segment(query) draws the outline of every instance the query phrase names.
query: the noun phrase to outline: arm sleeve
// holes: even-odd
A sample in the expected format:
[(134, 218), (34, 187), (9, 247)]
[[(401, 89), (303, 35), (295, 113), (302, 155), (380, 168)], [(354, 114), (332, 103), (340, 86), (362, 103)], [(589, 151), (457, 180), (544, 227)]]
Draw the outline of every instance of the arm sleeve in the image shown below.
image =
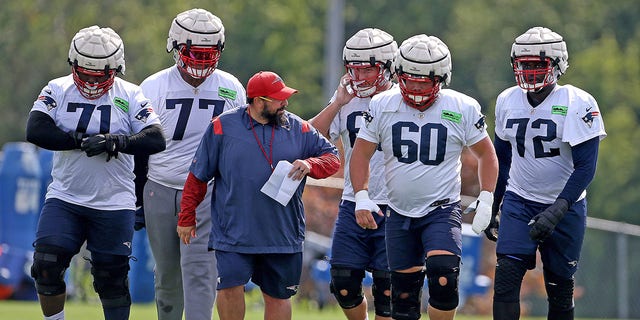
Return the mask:
[(148, 165), (149, 155), (135, 155), (134, 158), (134, 169), (135, 179), (134, 177), (136, 200), (136, 207), (139, 207), (143, 205), (143, 194), (144, 186), (147, 180)]
[(318, 157), (309, 158), (305, 160), (310, 164), (311, 168), (309, 174), (309, 176), (315, 179), (319, 179), (326, 178), (336, 173), (340, 167), (340, 161), (337, 155), (330, 153), (326, 153)]
[(496, 135), (494, 135), (494, 146), (498, 160), (499, 166), (499, 170), (496, 188), (494, 192), (493, 212), (497, 212), (502, 201), (502, 199), (505, 193), (508, 180), (511, 163), (511, 144), (507, 141), (501, 139)]
[(571, 204), (577, 201), (577, 200), (593, 179), (595, 175), (600, 139), (599, 137), (595, 137), (571, 148), (574, 166), (574, 170), (567, 181), (563, 190), (558, 197), (559, 198), (566, 199)]
[(40, 111), (32, 111), (29, 115), (26, 130), (26, 140), (42, 148), (55, 151), (67, 150), (71, 150), (79, 148), (77, 143), (72, 134), (65, 132), (57, 126), (52, 118), (48, 115)]
[(146, 127), (136, 134), (129, 136), (129, 140), (127, 146), (121, 151), (125, 153), (136, 155), (148, 155), (163, 151), (166, 147), (166, 142), (164, 137), (162, 127), (159, 125), (155, 124)]
[(181, 200), (181, 209), (178, 215), (178, 226), (186, 227), (187, 226), (192, 226), (196, 224), (196, 208), (205, 198), (207, 190), (207, 183), (198, 179), (190, 172), (185, 183)]

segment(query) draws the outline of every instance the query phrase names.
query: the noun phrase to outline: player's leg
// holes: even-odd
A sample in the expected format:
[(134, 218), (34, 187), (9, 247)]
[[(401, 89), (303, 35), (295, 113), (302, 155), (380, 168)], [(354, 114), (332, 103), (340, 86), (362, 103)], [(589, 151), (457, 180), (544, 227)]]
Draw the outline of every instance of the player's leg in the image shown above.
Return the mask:
[(80, 219), (75, 213), (76, 207), (57, 199), (47, 199), (45, 203), (40, 216), (36, 234), (34, 260), (31, 269), (31, 275), (34, 279), (41, 308), (44, 316), (62, 315), (66, 298), (66, 285), (64, 279), (64, 275), (72, 258), (79, 250), (85, 239)]
[(510, 192), (506, 192), (501, 207), (500, 225), (496, 251), (497, 255), (497, 262), (495, 272), (493, 306), (493, 314), (494, 320), (515, 320), (520, 318), (520, 293), (522, 281), (526, 271), (535, 267), (535, 253), (538, 245), (530, 239), (528, 222), (533, 215), (539, 213), (538, 209), (529, 205), (535, 205)]
[(130, 311), (131, 299), (128, 280), (129, 260), (131, 253), (131, 246), (135, 216), (134, 210), (116, 210), (112, 211), (92, 210), (84, 217), (88, 219), (87, 228), (87, 248), (91, 253), (91, 260), (94, 290), (98, 293), (102, 304), (105, 320), (128, 320)]
[(357, 225), (355, 218), (355, 202), (343, 200), (340, 205), (333, 236), (331, 252), (331, 275), (330, 290), (336, 299), (348, 320), (361, 320), (367, 318), (367, 302), (362, 287), (362, 281), (365, 275), (365, 269), (369, 263), (369, 252), (366, 240), (368, 232), (373, 230), (366, 230)]
[(389, 267), (391, 271), (390, 281), (391, 283), (391, 318), (398, 320), (412, 320), (419, 319), (421, 315), (421, 310), (420, 306), (425, 274), (424, 267), (425, 251), (422, 245), (419, 233), (411, 229), (417, 219), (406, 217), (401, 215), (390, 208), (388, 210), (389, 214), (386, 221), (386, 245)]
[(391, 275), (387, 258), (385, 237), (387, 205), (381, 205), (380, 207), (383, 213), (385, 213), (385, 217), (374, 216), (379, 229), (369, 231), (367, 242), (371, 252), (369, 268), (367, 269), (371, 271), (373, 280), (372, 289), (372, 294), (376, 320), (391, 320)]
[(296, 294), (299, 286), (302, 269), (302, 252), (289, 254), (265, 254), (257, 256), (255, 263), (256, 267), (252, 276), (253, 282), (261, 288), (265, 303), (265, 310), (264, 319), (268, 320), (285, 319), (291, 319), (292, 314), (290, 298)]
[(549, 305), (548, 310), (548, 320), (574, 320), (574, 302), (573, 298), (574, 288), (574, 275), (578, 268), (580, 253), (586, 229), (586, 202), (584, 199), (573, 204), (562, 220), (557, 226), (553, 234), (540, 245), (540, 250), (544, 272), (545, 286), (547, 292)]
[(147, 233), (152, 254), (155, 262), (154, 277), (154, 289), (158, 320), (182, 320), (184, 298), (180, 262), (180, 240), (176, 232), (178, 205), (180, 200), (177, 190), (161, 185), (148, 179), (144, 188), (144, 207)]
[(459, 303), (458, 282), (460, 271), (460, 261), (462, 243), (461, 226), (461, 210), (459, 202), (437, 207), (414, 226), (421, 232), (422, 243), (426, 251), (426, 270), (429, 294), (429, 303), (428, 310), (429, 318), (433, 320), (451, 320), (454, 316)]
[[(209, 235), (211, 228), (211, 204), (210, 200), (213, 185), (209, 185), (205, 199), (196, 209), (196, 214), (197, 226), (196, 233), (197, 237), (192, 239), (190, 245), (180, 244), (182, 277), (184, 297), (184, 311), (185, 319), (196, 320), (211, 320), (216, 291), (217, 273), (215, 256), (214, 252), (208, 250)], [(178, 196), (181, 198), (181, 191)]]
[(217, 286), (217, 312), (221, 320), (239, 320), (244, 319), (245, 311), (244, 288), (251, 278), (254, 271), (254, 256), (252, 255), (216, 250), (215, 254), (217, 262), (218, 276), (219, 282)]

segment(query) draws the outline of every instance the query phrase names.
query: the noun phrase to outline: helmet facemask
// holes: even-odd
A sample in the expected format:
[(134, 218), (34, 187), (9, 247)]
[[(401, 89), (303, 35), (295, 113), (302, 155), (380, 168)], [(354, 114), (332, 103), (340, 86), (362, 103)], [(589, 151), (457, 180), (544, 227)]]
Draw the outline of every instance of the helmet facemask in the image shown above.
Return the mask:
[[(350, 86), (354, 89), (354, 93), (357, 97), (364, 98), (370, 97), (381, 91), (385, 90), (390, 79), (391, 73), (388, 66), (380, 62), (373, 61), (371, 62), (346, 62), (345, 67), (350, 77)], [(371, 71), (371, 68), (375, 68), (377, 71)]]
[[(419, 76), (406, 73), (398, 74), (400, 90), (404, 100), (410, 106), (420, 111), (424, 111), (435, 102), (442, 85), (442, 78), (438, 76)], [(419, 89), (414, 89), (413, 86), (408, 86), (406, 81), (410, 81), (424, 83), (426, 87)], [(430, 87), (426, 84), (433, 84)]]
[(548, 57), (544, 58), (537, 56), (524, 56), (522, 57), (516, 57), (513, 62), (513, 68), (516, 80), (519, 86), (526, 91), (537, 91), (549, 85), (556, 83), (559, 73), (555, 63)]
[(72, 67), (73, 80), (76, 86), (82, 95), (86, 98), (92, 100), (99, 98), (111, 89), (115, 80), (116, 70), (106, 68), (103, 70), (93, 70), (80, 67), (75, 64)]
[(214, 72), (216, 68), (221, 55), (222, 50), (220, 50), (218, 46), (193, 46), (189, 44), (180, 44), (174, 51), (174, 58), (178, 67), (187, 73), (192, 77), (198, 79), (206, 78)]

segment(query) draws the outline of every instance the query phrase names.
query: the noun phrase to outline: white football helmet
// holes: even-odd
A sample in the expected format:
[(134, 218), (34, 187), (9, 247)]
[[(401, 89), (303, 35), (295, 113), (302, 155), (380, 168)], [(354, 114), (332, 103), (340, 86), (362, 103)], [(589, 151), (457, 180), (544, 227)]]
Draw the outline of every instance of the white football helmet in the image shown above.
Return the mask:
[[(351, 78), (349, 84), (354, 91), (355, 95), (362, 98), (369, 97), (384, 89), (391, 78), (392, 73), (391, 68), (393, 58), (398, 47), (392, 36), (381, 30), (373, 28), (367, 28), (359, 31), (349, 39), (347, 41), (343, 49), (343, 59), (345, 67)], [(369, 77), (363, 77), (358, 70), (373, 67), (377, 67), (377, 72), (375, 76)]]
[(68, 61), (72, 67), (73, 78), (76, 86), (83, 96), (89, 99), (97, 99), (106, 93), (113, 85), (116, 73), (124, 74), (125, 70), (124, 47), (123, 41), (117, 33), (110, 28), (101, 28), (97, 26), (90, 27), (81, 29), (72, 39), (68, 57)]
[[(442, 86), (449, 85), (451, 78), (452, 63), (450, 51), (444, 42), (434, 36), (428, 36), (424, 34), (420, 34), (409, 38), (402, 43), (396, 54), (394, 61), (394, 69), (398, 77), (401, 93), (406, 103), (415, 108), (422, 111), (434, 103)], [(415, 82), (432, 83), (431, 87), (424, 89), (418, 89), (407, 87), (407, 80)]]
[(511, 50), (511, 61), (517, 83), (523, 89), (529, 91), (536, 91), (548, 85), (556, 83), (560, 76), (565, 73), (568, 67), (568, 53), (566, 44), (560, 35), (547, 28), (541, 27), (532, 27), (523, 34), (516, 38)]
[(194, 78), (200, 79), (205, 78), (214, 72), (224, 47), (225, 38), (223, 25), (221, 19), (206, 10), (197, 8), (188, 10), (177, 15), (171, 25), (167, 41), (167, 52), (174, 51), (174, 59), (178, 67), (185, 71)]

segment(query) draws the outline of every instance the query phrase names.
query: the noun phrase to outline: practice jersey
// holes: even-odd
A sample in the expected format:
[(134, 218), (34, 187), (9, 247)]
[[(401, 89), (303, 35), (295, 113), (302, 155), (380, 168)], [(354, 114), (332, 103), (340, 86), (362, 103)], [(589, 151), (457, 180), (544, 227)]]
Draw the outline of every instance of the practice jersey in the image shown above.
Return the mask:
[[(507, 189), (529, 200), (541, 203), (553, 203), (561, 192), (574, 169), (571, 147), (596, 137), (604, 138), (606, 134), (602, 117), (595, 99), (585, 91), (570, 85), (557, 85), (540, 105), (532, 107), (527, 99), (525, 91), (516, 86), (507, 89), (498, 96), (496, 104), (496, 132), (497, 137), (510, 143), (512, 147), (511, 164)], [(586, 191), (582, 191), (579, 199), (586, 197)]]
[[(131, 135), (139, 132), (146, 127), (160, 122), (149, 100), (145, 98), (138, 86), (116, 77), (112, 88), (98, 99), (90, 100), (83, 97), (75, 85), (72, 76), (68, 75), (51, 81), (43, 88), (31, 111), (38, 111), (48, 114), (59, 128), (66, 132), (82, 132), (89, 136), (101, 133)], [(112, 158), (108, 163), (106, 153), (88, 158), (84, 151), (77, 150), (57, 151), (53, 155), (52, 174), (53, 181), (48, 187), (46, 198), (55, 198), (71, 203), (99, 210), (112, 210), (135, 209), (134, 175), (133, 171), (134, 163), (133, 156), (120, 152), (117, 158)]]
[(166, 150), (149, 156), (148, 179), (167, 187), (182, 190), (188, 174), (190, 163), (204, 133), (212, 118), (227, 110), (244, 105), (246, 101), (245, 89), (236, 77), (217, 68), (202, 84), (195, 88), (182, 79), (177, 66), (173, 66), (156, 73), (144, 80), (141, 85), (144, 95), (151, 100), (162, 124), (166, 141)]
[[(361, 118), (364, 112), (368, 110), (371, 98), (364, 98), (354, 97), (351, 101), (342, 107), (332, 121), (329, 130), (329, 135), (332, 141), (341, 140), (344, 151), (344, 187), (342, 195), (343, 200), (355, 201), (354, 192), (350, 177), (349, 169), (350, 159), (355, 141), (362, 122)], [(384, 179), (384, 161), (382, 152), (378, 149), (371, 158), (369, 167), (370, 174), (368, 188), (369, 196), (371, 200), (378, 204), (388, 204), (388, 197)], [(335, 95), (331, 100), (335, 100)]]
[(372, 143), (379, 144), (384, 155), (385, 179), (389, 197), (389, 206), (401, 215), (412, 217), (423, 217), (439, 206), (460, 200), (461, 184), (461, 153), (464, 147), (473, 145), (487, 136), (485, 122), (478, 103), (475, 99), (458, 92), (448, 89), (440, 90), (438, 99), (423, 112), (411, 107), (405, 103), (398, 86), (372, 97), (369, 114), (363, 117), (363, 124), (357, 136)]

